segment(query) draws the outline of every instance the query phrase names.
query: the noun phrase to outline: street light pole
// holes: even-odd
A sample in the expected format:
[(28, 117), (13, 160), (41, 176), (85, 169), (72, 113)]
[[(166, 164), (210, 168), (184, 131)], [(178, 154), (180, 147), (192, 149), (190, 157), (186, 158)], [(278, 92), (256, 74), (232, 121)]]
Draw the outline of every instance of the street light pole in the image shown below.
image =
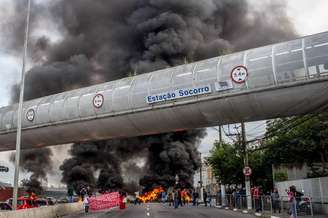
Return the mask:
[(26, 26), (25, 31), (24, 48), (23, 59), (21, 76), (20, 89), (19, 101), (17, 115), (17, 125), (16, 144), (15, 165), (14, 181), (13, 198), (13, 210), (17, 210), (17, 202), (19, 175), (20, 158), (21, 146), (21, 134), (22, 118), (23, 104), (24, 94), (25, 74), (26, 66), (27, 50), (28, 46), (29, 30), (30, 14), (31, 4), (31, 0), (27, 0), (27, 9)]
[[(245, 123), (243, 122), (241, 123), (242, 135), (241, 139), (242, 141), (242, 147), (244, 151), (244, 163), (245, 167), (249, 167), (249, 162), (248, 158), (247, 145), (246, 136)], [(252, 209), (251, 189), (250, 184), (250, 176), (245, 175), (245, 185), (246, 191), (247, 205), (247, 209), (250, 210)]]

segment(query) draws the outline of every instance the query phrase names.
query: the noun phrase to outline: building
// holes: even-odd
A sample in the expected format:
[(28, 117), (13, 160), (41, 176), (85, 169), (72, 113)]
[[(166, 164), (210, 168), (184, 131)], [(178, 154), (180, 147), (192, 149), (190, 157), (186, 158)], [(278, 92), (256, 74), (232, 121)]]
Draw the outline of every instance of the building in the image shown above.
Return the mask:
[[(203, 161), (201, 169), (198, 170), (194, 175), (194, 187), (199, 189), (201, 186), (201, 182), (203, 187), (210, 193), (214, 195), (218, 190), (219, 185), (218, 184), (217, 182), (211, 166), (204, 162)], [(200, 175), (201, 172), (201, 177)]]

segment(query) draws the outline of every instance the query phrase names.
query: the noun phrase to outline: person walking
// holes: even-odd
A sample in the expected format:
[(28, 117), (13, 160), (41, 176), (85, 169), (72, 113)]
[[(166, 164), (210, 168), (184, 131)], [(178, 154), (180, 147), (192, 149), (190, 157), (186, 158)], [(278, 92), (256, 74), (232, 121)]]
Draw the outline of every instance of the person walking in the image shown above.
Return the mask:
[(279, 212), (280, 213), (281, 213), (280, 198), (280, 194), (279, 196), (278, 190), (276, 187), (271, 194), (272, 205), (274, 213), (276, 213), (277, 209)]

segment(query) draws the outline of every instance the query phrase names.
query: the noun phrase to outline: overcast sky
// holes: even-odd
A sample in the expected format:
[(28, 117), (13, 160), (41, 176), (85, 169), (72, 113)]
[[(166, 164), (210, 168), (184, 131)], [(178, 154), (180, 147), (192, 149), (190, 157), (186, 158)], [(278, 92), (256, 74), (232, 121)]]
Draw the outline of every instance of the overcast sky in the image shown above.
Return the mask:
[[(288, 8), (287, 12), (297, 31), (301, 36), (308, 35), (324, 31), (328, 31), (328, 15), (327, 11), (328, 7), (328, 0), (317, 0), (313, 1), (309, 0), (286, 0)], [(0, 106), (4, 106), (8, 104), (10, 93), (10, 88), (14, 83), (18, 81), (21, 67), (21, 61), (14, 58), (11, 52), (3, 50), (1, 46), (0, 47)], [(204, 155), (208, 154), (215, 140), (218, 139), (218, 132), (213, 128), (209, 128), (207, 137), (203, 139), (199, 149)], [(0, 181), (5, 182), (11, 182), (13, 179), (13, 166), (8, 161), (9, 152), (2, 152), (0, 155), (0, 165), (4, 164), (10, 167), (10, 173), (6, 174), (0, 172)], [(263, 134), (265, 129), (265, 123), (264, 122), (258, 122), (247, 124), (247, 132), (248, 138), (252, 138), (257, 137)], [(10, 11), (10, 2), (13, 0), (0, 0), (0, 22), (4, 19)], [(57, 184), (60, 172), (56, 171), (55, 175), (49, 176), (49, 184)], [(59, 155), (55, 155), (54, 159), (55, 165), (59, 165), (63, 158)], [(68, 146), (63, 146), (56, 152), (66, 152)], [(5, 41), (0, 30), (0, 44), (4, 45)], [(260, 0), (249, 0), (254, 2), (254, 5), (259, 4)], [(228, 126), (224, 127), (224, 128), (227, 133), (229, 130)], [(234, 126), (230, 126), (230, 130), (232, 130)], [(55, 33), (53, 37), (57, 37)], [(227, 137), (224, 138), (228, 141)]]

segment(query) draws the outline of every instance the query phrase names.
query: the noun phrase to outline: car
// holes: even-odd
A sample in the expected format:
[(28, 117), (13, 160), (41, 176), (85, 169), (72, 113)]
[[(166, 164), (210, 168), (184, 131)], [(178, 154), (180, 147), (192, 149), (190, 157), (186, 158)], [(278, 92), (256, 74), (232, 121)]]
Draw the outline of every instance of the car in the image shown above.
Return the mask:
[(0, 210), (12, 210), (12, 209), (11, 205), (5, 202), (0, 202)]
[(66, 198), (62, 198), (57, 201), (58, 204), (69, 203), (68, 199)]
[(53, 205), (57, 204), (57, 200), (55, 198), (51, 197), (48, 197), (46, 198), (48, 202), (48, 205)]
[(49, 204), (47, 199), (40, 198), (36, 198), (38, 199), (34, 200), (34, 203), (40, 207), (48, 206)]
[[(22, 196), (24, 197), (19, 197), (17, 200), (17, 208), (18, 210), (25, 209), (34, 208), (38, 207), (38, 204), (36, 204), (34, 199), (32, 199), (29, 197), (28, 197)], [(6, 203), (8, 203), (11, 207), (12, 205), (12, 201), (13, 201), (11, 197), (10, 199), (8, 199)]]

